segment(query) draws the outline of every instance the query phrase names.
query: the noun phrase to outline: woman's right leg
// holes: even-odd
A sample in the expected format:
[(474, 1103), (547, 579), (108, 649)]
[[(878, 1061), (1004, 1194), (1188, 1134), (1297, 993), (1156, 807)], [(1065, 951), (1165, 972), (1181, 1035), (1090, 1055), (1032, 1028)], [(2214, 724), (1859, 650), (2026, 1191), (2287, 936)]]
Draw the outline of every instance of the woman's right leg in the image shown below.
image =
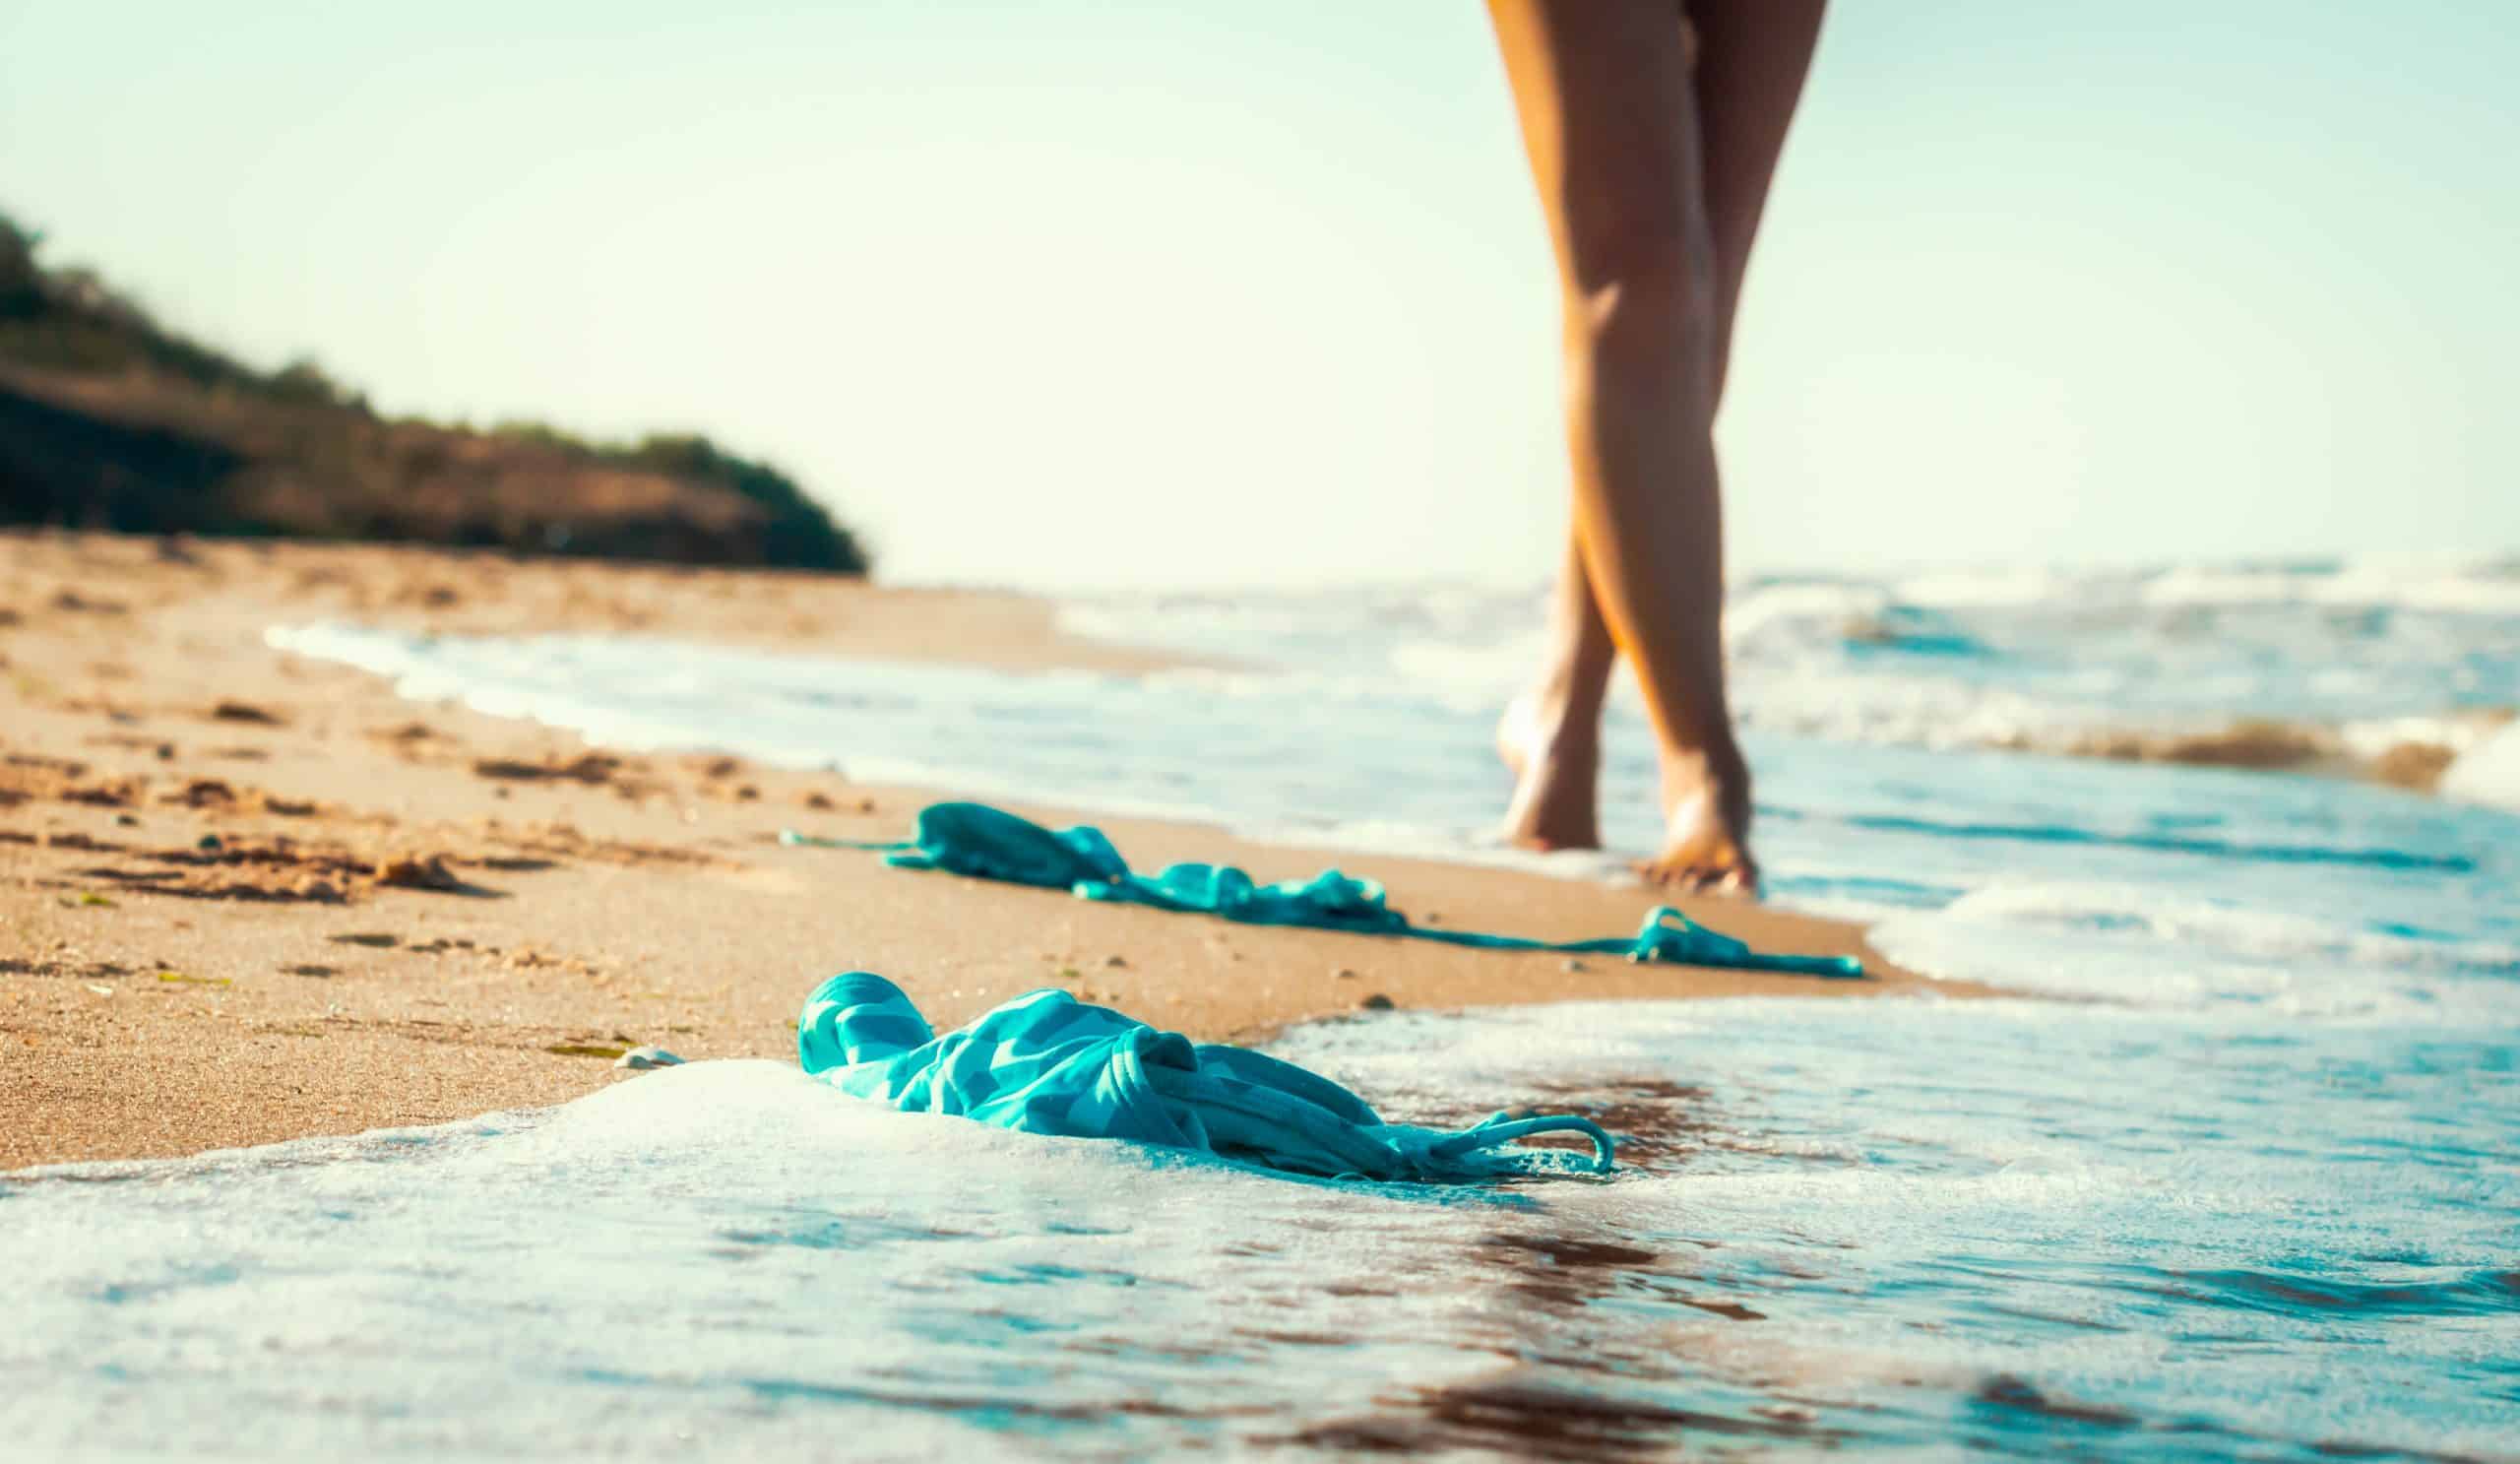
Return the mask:
[(1667, 836), (1664, 851), (1644, 866), (1650, 877), (1686, 888), (1750, 888), (1756, 878), (1747, 848), (1749, 779), (1730, 723), (1720, 629), (1723, 587), (1720, 496), (1711, 432), (1719, 328), (1719, 269), (1707, 214), (1685, 31), (1670, 0), (1490, 0), (1490, 8), (1561, 273), (1575, 547), (1594, 603), (1613, 644), (1630, 659), (1658, 736)]

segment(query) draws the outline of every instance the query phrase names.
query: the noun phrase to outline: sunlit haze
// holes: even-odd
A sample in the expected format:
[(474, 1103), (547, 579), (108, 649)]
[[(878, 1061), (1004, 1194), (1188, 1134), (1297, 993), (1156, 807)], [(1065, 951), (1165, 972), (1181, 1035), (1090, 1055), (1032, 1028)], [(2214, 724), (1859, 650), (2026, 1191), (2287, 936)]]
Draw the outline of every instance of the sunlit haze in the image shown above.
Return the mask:
[[(664, 5), (454, 1), (423, 7), (19, 3), (0, 7), (0, 206), (47, 235), (47, 259), (95, 265), (178, 328), (267, 365), (309, 353), (390, 413), (548, 420), (600, 434), (694, 426), (792, 472), (871, 537), (888, 578), (1054, 586), (1541, 578), (1561, 532), (1553, 281), (1482, 7), (1454, 3)], [(1754, 264), (1723, 431), (1734, 565), (1739, 569), (2520, 550), (2514, 421), (2520, 34), (2497, 6), (2244, 3), (2025, 6), (1836, 6)]]

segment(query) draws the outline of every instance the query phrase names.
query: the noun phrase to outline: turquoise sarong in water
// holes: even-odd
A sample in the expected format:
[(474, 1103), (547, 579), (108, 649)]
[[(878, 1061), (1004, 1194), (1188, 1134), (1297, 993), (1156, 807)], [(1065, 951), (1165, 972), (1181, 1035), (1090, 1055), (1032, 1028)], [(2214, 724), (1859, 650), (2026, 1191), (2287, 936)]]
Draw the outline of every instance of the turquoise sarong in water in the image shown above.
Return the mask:
[[(1512, 1118), (1502, 1113), (1457, 1133), (1385, 1122), (1352, 1092), (1301, 1067), (1238, 1047), (1199, 1044), (1050, 987), (1005, 1002), (962, 1028), (939, 1036), (899, 987), (870, 973), (848, 973), (823, 982), (806, 1000), (797, 1024), (798, 1057), (805, 1071), (845, 1092), (907, 1112), (957, 1114), (1000, 1127), (1046, 1135), (1122, 1139), (1215, 1155), (1307, 1176), (1394, 1181), (1465, 1181), (1609, 1172), (1614, 1142), (1598, 1124), (1574, 1114)], [(1570, 1131), (1592, 1140), (1593, 1154), (1513, 1147), (1520, 1139)]]
[(1477, 948), (1619, 955), (1626, 959), (1845, 979), (1865, 975), (1856, 958), (1767, 954), (1695, 923), (1673, 907), (1658, 906), (1648, 913), (1636, 937), (1558, 942), (1418, 925), (1387, 906), (1381, 883), (1328, 870), (1309, 880), (1259, 884), (1238, 866), (1178, 862), (1155, 876), (1138, 875), (1100, 830), (1084, 825), (1057, 832), (987, 804), (942, 801), (919, 812), (913, 839), (888, 843), (833, 840), (783, 830), (782, 841), (789, 845), (880, 851), (888, 864), (1067, 890), (1082, 898), (1213, 915), (1246, 923), (1297, 926), (1430, 940)]

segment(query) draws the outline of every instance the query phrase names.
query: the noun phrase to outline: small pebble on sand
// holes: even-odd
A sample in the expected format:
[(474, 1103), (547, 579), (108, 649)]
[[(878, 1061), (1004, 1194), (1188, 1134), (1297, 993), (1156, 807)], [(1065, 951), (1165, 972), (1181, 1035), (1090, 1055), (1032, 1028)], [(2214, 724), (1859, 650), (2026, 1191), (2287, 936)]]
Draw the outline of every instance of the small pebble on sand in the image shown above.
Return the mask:
[(1395, 1009), (1396, 1004), (1387, 994), (1375, 993), (1364, 997), (1358, 1004), (1360, 1009), (1370, 1011), (1386, 1011)]

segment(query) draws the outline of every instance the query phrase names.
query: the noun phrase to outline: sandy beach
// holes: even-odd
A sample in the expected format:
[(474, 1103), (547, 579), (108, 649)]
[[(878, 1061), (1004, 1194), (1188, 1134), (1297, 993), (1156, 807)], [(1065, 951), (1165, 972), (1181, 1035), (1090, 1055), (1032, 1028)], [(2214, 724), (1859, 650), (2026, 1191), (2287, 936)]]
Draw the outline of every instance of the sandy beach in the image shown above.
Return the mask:
[[(1048, 604), (1013, 595), (883, 589), (822, 575), (631, 567), (389, 547), (178, 542), (90, 535), (0, 536), (0, 1167), (165, 1155), (431, 1121), (569, 1099), (622, 1078), (610, 1059), (629, 1046), (659, 1044), (687, 1058), (793, 1055), (789, 1023), (812, 982), (839, 969), (871, 969), (896, 979), (944, 1026), (1026, 989), (1053, 984), (1204, 1040), (1258, 1038), (1291, 1023), (1370, 1011), (1582, 999), (1788, 993), (1839, 999), (1916, 990), (1922, 983), (1867, 951), (1854, 926), (1727, 901), (1690, 904), (1690, 913), (1766, 950), (1864, 955), (1874, 980), (1831, 982), (1241, 926), (952, 877), (892, 871), (871, 857), (778, 846), (785, 825), (844, 838), (899, 838), (923, 803), (956, 792), (869, 787), (709, 755), (612, 756), (543, 728), (402, 700), (384, 679), (267, 649), (267, 627), (327, 617), (447, 632), (589, 629), (1002, 668), (1157, 668), (1164, 657), (1061, 634)], [(1412, 917), (1564, 939), (1629, 930), (1649, 901), (1643, 892), (1485, 868), (1251, 845), (1204, 827), (1100, 819), (1141, 867), (1189, 858), (1242, 863), (1265, 880), (1341, 864), (1380, 876)]]

